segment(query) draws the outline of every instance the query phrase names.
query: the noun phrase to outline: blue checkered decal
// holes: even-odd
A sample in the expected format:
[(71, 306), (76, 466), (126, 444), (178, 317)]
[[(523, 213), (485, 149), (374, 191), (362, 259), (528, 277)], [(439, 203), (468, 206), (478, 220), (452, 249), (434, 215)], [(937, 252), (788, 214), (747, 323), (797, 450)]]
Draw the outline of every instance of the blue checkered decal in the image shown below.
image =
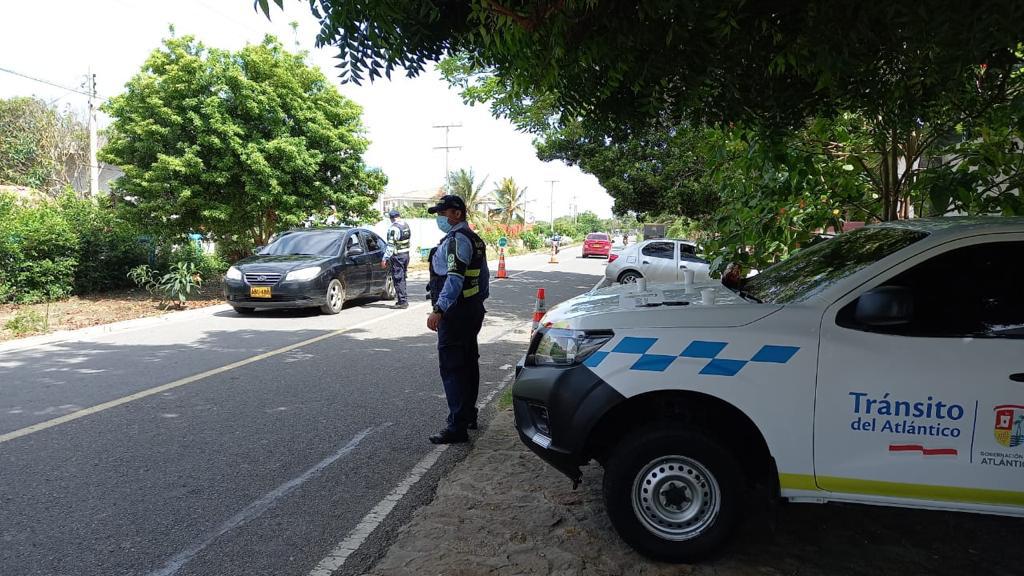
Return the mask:
[(583, 363), (588, 367), (597, 367), (611, 354), (631, 354), (638, 355), (637, 360), (628, 369), (638, 371), (663, 372), (668, 369), (677, 358), (685, 358), (708, 359), (707, 363), (698, 373), (704, 375), (732, 377), (737, 375), (748, 363), (765, 363), (786, 364), (798, 351), (800, 347), (772, 345), (764, 345), (748, 360), (729, 359), (718, 356), (729, 345), (725, 342), (703, 341), (698, 340), (692, 341), (678, 356), (646, 353), (657, 342), (657, 338), (624, 337), (611, 351), (600, 351), (593, 354)]

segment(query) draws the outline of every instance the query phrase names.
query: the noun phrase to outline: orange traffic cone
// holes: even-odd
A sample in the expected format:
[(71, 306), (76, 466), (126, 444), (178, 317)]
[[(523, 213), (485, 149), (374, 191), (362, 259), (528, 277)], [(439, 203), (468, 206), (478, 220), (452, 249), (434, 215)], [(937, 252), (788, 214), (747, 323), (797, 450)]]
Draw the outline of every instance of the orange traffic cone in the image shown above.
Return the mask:
[(538, 288), (537, 292), (535, 308), (532, 321), (532, 332), (535, 332), (538, 328), (543, 317), (546, 312), (545, 299), (545, 288)]
[(498, 268), (496, 276), (496, 279), (501, 279), (508, 278), (505, 259), (504, 249), (499, 249), (499, 257)]

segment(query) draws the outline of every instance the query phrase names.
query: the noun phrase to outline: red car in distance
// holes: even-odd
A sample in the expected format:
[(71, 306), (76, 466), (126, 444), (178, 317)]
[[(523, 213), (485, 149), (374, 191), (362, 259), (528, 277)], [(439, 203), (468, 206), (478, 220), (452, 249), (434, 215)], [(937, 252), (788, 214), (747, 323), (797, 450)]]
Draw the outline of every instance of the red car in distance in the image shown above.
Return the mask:
[(611, 250), (612, 242), (608, 234), (602, 233), (592, 233), (587, 235), (583, 243), (582, 254), (584, 258), (594, 255), (607, 258)]

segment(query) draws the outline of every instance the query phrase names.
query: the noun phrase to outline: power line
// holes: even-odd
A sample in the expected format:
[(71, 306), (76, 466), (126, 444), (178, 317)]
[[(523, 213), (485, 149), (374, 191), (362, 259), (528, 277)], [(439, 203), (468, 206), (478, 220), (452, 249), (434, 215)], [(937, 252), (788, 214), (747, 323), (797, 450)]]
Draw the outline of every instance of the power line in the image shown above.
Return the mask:
[[(6, 73), (23, 78), (66, 91), (63, 95), (55, 99), (50, 103), (51, 105), (57, 101), (66, 97), (69, 93), (73, 93), (89, 97), (90, 93), (84, 89), (68, 87), (60, 84), (36, 77), (5, 68), (0, 67), (0, 72)], [(101, 96), (97, 91), (91, 95), (99, 101), (103, 101), (109, 98)]]
[(12, 70), (0, 67), (0, 71), (27, 79), (57, 88), (65, 90), (69, 92), (74, 92), (86, 96), (90, 96), (90, 93), (74, 88), (72, 88), (42, 79), (25, 74)]

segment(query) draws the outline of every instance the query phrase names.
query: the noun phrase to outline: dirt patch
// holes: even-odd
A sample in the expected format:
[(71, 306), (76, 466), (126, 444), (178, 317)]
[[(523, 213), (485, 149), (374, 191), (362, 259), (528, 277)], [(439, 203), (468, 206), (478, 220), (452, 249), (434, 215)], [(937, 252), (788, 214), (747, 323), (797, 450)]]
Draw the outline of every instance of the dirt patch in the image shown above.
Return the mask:
[(950, 576), (968, 574), (1006, 576), (1022, 574), (1015, 546), (1024, 524), (1020, 519), (966, 514), (861, 506), (795, 504), (780, 506), (773, 514), (764, 511), (749, 519), (731, 546), (716, 560), (696, 565), (675, 565), (653, 562), (633, 551), (618, 538), (606, 517), (601, 495), (601, 467), (586, 466), (583, 485), (575, 492), (566, 478), (543, 463), (518, 441), (509, 410), (499, 411), (467, 457), (439, 485), (434, 502), (418, 511), (411, 522), (397, 533), (395, 544), (370, 573), (378, 576), (417, 575), (611, 575), (632, 574), (650, 576), (686, 575), (747, 576), (817, 575), (862, 576), (885, 574)]
[[(142, 289), (134, 289), (93, 294), (85, 296), (77, 296), (48, 304), (18, 305), (10, 304), (0, 305), (0, 341), (63, 330), (71, 330), (137, 318), (161, 315), (178, 309), (161, 307), (159, 302)], [(223, 303), (222, 285), (218, 282), (204, 285), (199, 294), (189, 301), (184, 309), (193, 309)], [(8, 322), (19, 316), (24, 319), (21, 323), (28, 329), (16, 332), (7, 328)]]

